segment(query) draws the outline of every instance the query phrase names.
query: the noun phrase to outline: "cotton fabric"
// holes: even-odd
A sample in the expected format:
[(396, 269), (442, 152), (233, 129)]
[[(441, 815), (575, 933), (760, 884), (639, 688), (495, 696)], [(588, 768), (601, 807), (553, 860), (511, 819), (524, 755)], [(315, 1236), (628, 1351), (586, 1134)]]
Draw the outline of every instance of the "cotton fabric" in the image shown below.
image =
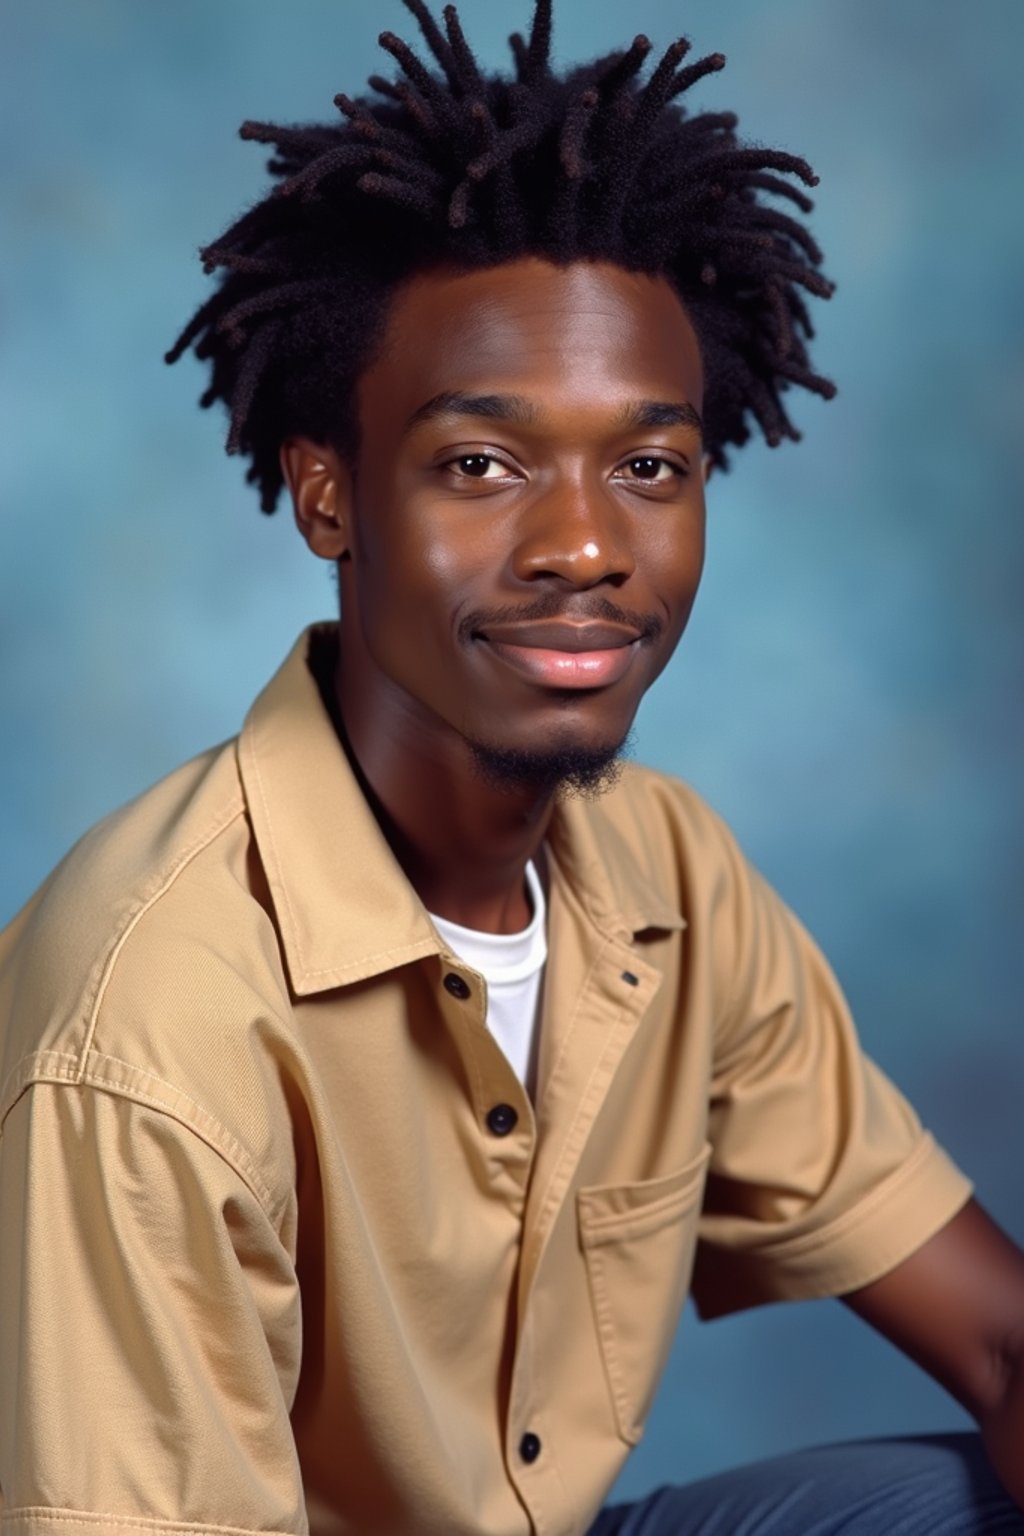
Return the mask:
[[(642, 1427), (688, 1291), (706, 1318), (768, 1300), (835, 1294), (869, 1283), (909, 1255), (962, 1207), (970, 1188), (859, 1046), (839, 987), (802, 926), (743, 857), (722, 821), (682, 782), (636, 767), (604, 798), (560, 804), (549, 831), (548, 961), (541, 1017), (536, 1108), (487, 1028), (483, 979), (448, 950), (390, 851), (348, 764), (313, 674), (329, 675), (337, 630), (328, 624), (304, 635), (232, 741), (195, 759), (86, 835), (0, 939), (0, 1475), (6, 1523), (39, 1536), (161, 1530), (566, 1536), (586, 1530)], [(519, 1117), (509, 1134), (494, 1134), (487, 1116), (500, 1103)]]
[(540, 878), (532, 860), (527, 861), (525, 879), (532, 913), (525, 929), (511, 934), (496, 934), (473, 930), (430, 912), (431, 921), (450, 951), (478, 972), (486, 985), (486, 1023), (532, 1100), (535, 1090), (537, 1036), (542, 977), (547, 956), (546, 925), (546, 903)]

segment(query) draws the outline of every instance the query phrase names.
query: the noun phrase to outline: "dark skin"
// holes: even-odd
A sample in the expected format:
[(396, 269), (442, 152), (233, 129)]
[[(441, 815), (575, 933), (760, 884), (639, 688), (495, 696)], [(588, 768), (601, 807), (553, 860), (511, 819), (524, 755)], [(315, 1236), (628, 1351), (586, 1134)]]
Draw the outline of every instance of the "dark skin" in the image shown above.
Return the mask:
[[(527, 919), (523, 869), (542, 843), (555, 797), (551, 787), (525, 783), (514, 793), (498, 792), (477, 773), (467, 738), (505, 749), (617, 747), (626, 735), (643, 693), (667, 662), (689, 615), (703, 564), (704, 508), (699, 409), (703, 377), (696, 337), (673, 292), (663, 283), (595, 264), (559, 270), (537, 260), (469, 275), (439, 274), (410, 283), (393, 304), (385, 344), (360, 383), (361, 443), (357, 478), (331, 449), (297, 440), (284, 447), (283, 461), (301, 529), (314, 552), (339, 563), (342, 611), (337, 698), (348, 741), (403, 867), (429, 909), (468, 927), (515, 932)], [(551, 660), (556, 673), (588, 670), (570, 648), (583, 643), (585, 657), (615, 649), (615, 681), (558, 675), (553, 682), (523, 673), (521, 648)]]
[[(539, 853), (556, 798), (551, 784), (523, 781), (512, 792), (480, 776), (471, 743), (502, 749), (613, 749), (623, 742), (642, 696), (671, 656), (688, 619), (703, 568), (705, 467), (700, 432), (703, 378), (699, 347), (684, 308), (669, 283), (595, 262), (556, 267), (533, 257), (471, 274), (442, 271), (417, 276), (394, 296), (383, 345), (359, 384), (361, 445), (355, 470), (332, 447), (295, 436), (281, 450), (299, 528), (313, 552), (339, 565), (342, 610), (336, 697), (348, 747), (393, 850), (428, 909), (471, 928), (514, 933), (528, 921), (524, 866)], [(1024, 1256), (973, 1200), (944, 1229), (883, 1278), (843, 1298), (849, 1306), (928, 1371), (975, 1416), (1004, 1485), (1024, 1508)]]

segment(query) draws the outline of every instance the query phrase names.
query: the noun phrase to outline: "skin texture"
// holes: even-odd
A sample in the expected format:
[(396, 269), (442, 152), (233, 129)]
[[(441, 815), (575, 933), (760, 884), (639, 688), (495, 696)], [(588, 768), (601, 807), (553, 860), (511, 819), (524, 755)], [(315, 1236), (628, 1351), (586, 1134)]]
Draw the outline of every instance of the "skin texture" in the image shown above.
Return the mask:
[[(282, 462), (300, 530), (315, 553), (339, 565), (342, 614), (336, 696), (347, 745), (379, 820), (410, 880), (429, 909), (464, 925), (494, 932), (516, 932), (529, 920), (523, 871), (542, 843), (556, 793), (549, 783), (499, 789), (479, 775), (471, 742), (502, 749), (612, 750), (623, 741), (643, 694), (668, 661), (689, 617), (704, 563), (705, 473), (699, 426), (703, 380), (699, 347), (683, 307), (668, 283), (593, 262), (561, 267), (530, 258), (472, 274), (443, 271), (420, 275), (396, 294), (381, 350), (359, 385), (361, 447), (354, 471), (330, 446), (295, 437), (282, 446)], [(851, 1308), (932, 1374), (978, 1419), (994, 1464), (1010, 1492), (1024, 1507), (1024, 1256), (973, 1200), (945, 1228), (887, 1276), (843, 1299)], [(604, 660), (579, 661), (583, 643), (604, 653)]]
[[(502, 792), (480, 779), (470, 741), (508, 751), (617, 749), (629, 730), (642, 695), (665, 665), (686, 623), (699, 584), (704, 552), (704, 478), (699, 421), (703, 383), (699, 349), (689, 321), (668, 283), (598, 263), (560, 268), (531, 259), (474, 274), (438, 273), (413, 279), (395, 299), (381, 353), (360, 382), (361, 449), (355, 477), (334, 450), (298, 438), (281, 455), (301, 530), (316, 553), (339, 562), (342, 615), (337, 697), (349, 744), (397, 856), (429, 909), (469, 927), (514, 932), (528, 920), (523, 870), (542, 842), (555, 795), (549, 783)], [(579, 626), (600, 623), (598, 651), (613, 649), (614, 680), (570, 688), (525, 674), (523, 656), (502, 648), (509, 638), (536, 639), (540, 622), (561, 624), (566, 648), (587, 641)], [(647, 402), (676, 417), (669, 425), (623, 425)], [(454, 393), (477, 398), (475, 409), (447, 407), (415, 421), (428, 403)], [(495, 418), (494, 397), (518, 402), (517, 420)], [(556, 671), (582, 670), (564, 656)]]
[(1008, 1491), (1024, 1509), (1024, 1255), (973, 1199), (949, 1224), (901, 1264), (878, 1281), (843, 1298), (850, 1307), (942, 1384), (978, 1420), (990, 1458)]

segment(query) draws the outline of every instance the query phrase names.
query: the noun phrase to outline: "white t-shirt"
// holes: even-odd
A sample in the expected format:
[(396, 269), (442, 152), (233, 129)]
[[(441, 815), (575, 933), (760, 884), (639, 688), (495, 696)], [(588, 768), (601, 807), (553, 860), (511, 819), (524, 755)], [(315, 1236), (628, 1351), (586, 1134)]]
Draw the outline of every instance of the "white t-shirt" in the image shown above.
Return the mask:
[(431, 921), (456, 955), (482, 975), (487, 987), (487, 1025), (532, 1099), (535, 1084), (537, 1035), (542, 976), (547, 955), (545, 898), (539, 877), (532, 861), (526, 864), (526, 879), (533, 912), (527, 927), (514, 934), (494, 934), (467, 928), (431, 913)]

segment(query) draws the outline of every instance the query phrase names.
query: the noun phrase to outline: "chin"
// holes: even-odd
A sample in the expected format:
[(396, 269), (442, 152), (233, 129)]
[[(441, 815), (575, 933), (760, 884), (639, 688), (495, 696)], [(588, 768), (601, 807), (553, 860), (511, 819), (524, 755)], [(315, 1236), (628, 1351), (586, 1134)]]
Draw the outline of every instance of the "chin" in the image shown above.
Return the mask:
[(476, 772), (494, 789), (511, 794), (529, 790), (535, 793), (559, 793), (592, 798), (606, 792), (616, 783), (631, 745), (631, 738), (627, 735), (608, 743), (585, 743), (569, 738), (525, 745), (504, 745), (470, 740), (468, 744)]

